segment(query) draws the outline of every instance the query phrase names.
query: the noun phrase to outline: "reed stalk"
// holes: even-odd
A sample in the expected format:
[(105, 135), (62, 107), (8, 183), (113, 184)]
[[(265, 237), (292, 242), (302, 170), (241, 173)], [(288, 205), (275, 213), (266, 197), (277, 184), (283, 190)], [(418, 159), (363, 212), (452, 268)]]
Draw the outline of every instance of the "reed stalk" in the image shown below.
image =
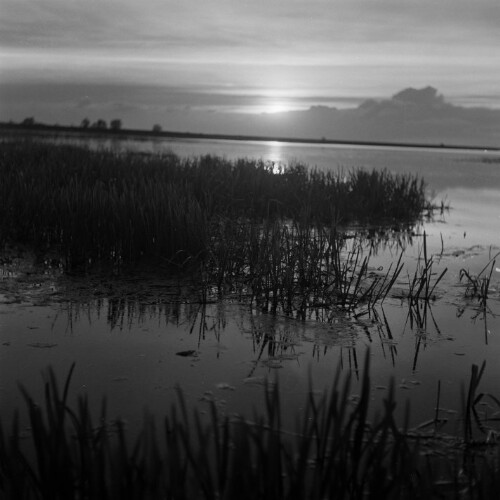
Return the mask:
[[(447, 268), (443, 269), (439, 275), (433, 271), (433, 267), (434, 263), (433, 256), (428, 256), (427, 245), (427, 236), (424, 230), (423, 237), (423, 245), (420, 250), (416, 268), (412, 277), (408, 276), (408, 281), (409, 289), (408, 296), (409, 306), (411, 310), (420, 301), (428, 302), (435, 299), (434, 292), (439, 283), (447, 272)], [(437, 276), (434, 280), (432, 279)]]
[(488, 300), (491, 281), (496, 262), (496, 259), (500, 253), (500, 252), (493, 256), (489, 261), (477, 275), (473, 275), (470, 271), (463, 268), (460, 271), (459, 275), (460, 281), (465, 280), (465, 296), (468, 298), (476, 298), (479, 302), (481, 308), (486, 309)]
[[(485, 432), (486, 424), (476, 407), (487, 396), (500, 407), (499, 399), (477, 392), (485, 369), (473, 365), (467, 397), (464, 401), (464, 446), (456, 446), (452, 454), (447, 454), (445, 470), (439, 467), (442, 462), (438, 455), (420, 454), (420, 441), (425, 440), (427, 449), (430, 437), (408, 429), (407, 416), (399, 426), (395, 416), (396, 403), (393, 382), (378, 412), (373, 413), (369, 369), (369, 354), (367, 354), (359, 386), (359, 397), (352, 403), (352, 379), (338, 369), (330, 389), (319, 395), (311, 387), (301, 414), (297, 415), (295, 428), (285, 424), (279, 386), (275, 384), (265, 387), (263, 410), (255, 412), (252, 419), (242, 416), (231, 418), (219, 413), (214, 402), (210, 403), (208, 417), (204, 418), (197, 409), (190, 410), (179, 388), (177, 401), (163, 420), (163, 432), (159, 433), (152, 417), (145, 416), (143, 427), (137, 438), (131, 439), (121, 420), (108, 421), (103, 403), (99, 419), (95, 422), (87, 396), (81, 394), (75, 407), (69, 404), (69, 388), (74, 365), (70, 369), (61, 394), (53, 371), (49, 370), (46, 378), (44, 403), (40, 407), (23, 388), (30, 424), (30, 439), (22, 439), (16, 414), (10, 431), (0, 424), (0, 493), (6, 498), (111, 498), (271, 498), (275, 499), (304, 498), (417, 498), (438, 496), (468, 498), (494, 498), (499, 494), (498, 465), (494, 453), (483, 454), (478, 446), (496, 446), (494, 442), (473, 440), (472, 420)], [(444, 441), (434, 430), (435, 446)], [(434, 422), (438, 421), (439, 392)], [(468, 468), (460, 469), (466, 459)]]

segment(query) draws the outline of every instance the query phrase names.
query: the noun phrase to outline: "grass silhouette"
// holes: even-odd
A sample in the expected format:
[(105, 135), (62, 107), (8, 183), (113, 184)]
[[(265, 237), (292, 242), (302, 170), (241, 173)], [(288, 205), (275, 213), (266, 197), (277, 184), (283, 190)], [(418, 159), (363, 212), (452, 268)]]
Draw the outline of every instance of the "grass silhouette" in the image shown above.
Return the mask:
[[(215, 403), (211, 403), (207, 418), (197, 410), (189, 411), (179, 388), (178, 400), (159, 424), (151, 417), (145, 417), (142, 429), (137, 438), (130, 439), (121, 420), (109, 421), (104, 401), (97, 420), (86, 395), (80, 395), (74, 408), (68, 404), (73, 364), (60, 392), (54, 372), (49, 369), (45, 376), (44, 404), (38, 405), (25, 388), (21, 388), (29, 411), (29, 438), (22, 437), (18, 416), (14, 416), (11, 429), (0, 427), (0, 492), (8, 499), (137, 498), (267, 498), (272, 499), (335, 498), (496, 498), (500, 490), (499, 467), (500, 447), (489, 439), (472, 441), (472, 424), (479, 418), (475, 407), (485, 395), (476, 393), (484, 368), (473, 365), (467, 399), (464, 405), (464, 436), (443, 452), (428, 453), (429, 440), (434, 440), (437, 449), (443, 447), (444, 437), (435, 431), (429, 435), (413, 431), (395, 421), (396, 403), (392, 384), (379, 412), (372, 416), (370, 390), (369, 359), (366, 355), (359, 395), (354, 404), (351, 396), (351, 377), (338, 371), (329, 391), (318, 395), (311, 387), (302, 412), (297, 415), (295, 429), (287, 428), (284, 423), (278, 385), (267, 385), (264, 391), (264, 410), (255, 413), (252, 419), (218, 414)], [(436, 410), (436, 425), (440, 421)]]

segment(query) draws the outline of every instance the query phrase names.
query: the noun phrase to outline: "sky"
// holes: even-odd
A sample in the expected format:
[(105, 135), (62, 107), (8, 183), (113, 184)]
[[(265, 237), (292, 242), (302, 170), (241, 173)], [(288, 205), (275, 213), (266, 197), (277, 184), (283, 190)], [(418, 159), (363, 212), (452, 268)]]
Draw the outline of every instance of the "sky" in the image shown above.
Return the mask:
[(284, 124), (300, 111), (306, 113), (318, 105), (339, 109), (355, 109), (368, 99), (389, 100), (402, 89), (433, 87), (453, 106), (500, 109), (500, 1), (494, 0), (160, 0), (0, 0), (0, 121), (18, 121), (29, 116), (46, 123), (79, 124), (85, 116), (91, 120), (121, 118), (125, 127), (150, 129), (156, 122), (167, 130), (236, 133), (245, 132), (233, 129), (238, 123), (272, 121), (272, 114), (280, 115)]

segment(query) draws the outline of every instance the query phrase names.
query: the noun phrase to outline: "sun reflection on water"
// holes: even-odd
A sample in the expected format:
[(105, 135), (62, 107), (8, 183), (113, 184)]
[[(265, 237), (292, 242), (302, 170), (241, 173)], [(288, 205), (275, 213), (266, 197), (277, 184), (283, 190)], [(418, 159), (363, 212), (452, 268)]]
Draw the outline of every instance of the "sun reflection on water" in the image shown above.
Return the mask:
[(284, 144), (279, 141), (270, 141), (265, 144), (267, 150), (263, 157), (265, 161), (272, 162), (273, 166), (273, 173), (279, 173), (282, 167), (287, 161), (283, 150)]

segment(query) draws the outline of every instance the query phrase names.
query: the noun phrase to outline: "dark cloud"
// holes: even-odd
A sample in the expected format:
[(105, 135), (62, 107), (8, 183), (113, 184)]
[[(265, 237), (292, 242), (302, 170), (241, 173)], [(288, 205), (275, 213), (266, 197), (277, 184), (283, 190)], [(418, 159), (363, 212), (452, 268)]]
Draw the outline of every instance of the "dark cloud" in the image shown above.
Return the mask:
[(430, 86), (420, 89), (408, 88), (399, 92), (393, 96), (392, 101), (400, 102), (404, 104), (412, 104), (416, 106), (435, 107), (441, 107), (444, 103), (444, 99), (442, 95), (439, 95), (437, 89)]

